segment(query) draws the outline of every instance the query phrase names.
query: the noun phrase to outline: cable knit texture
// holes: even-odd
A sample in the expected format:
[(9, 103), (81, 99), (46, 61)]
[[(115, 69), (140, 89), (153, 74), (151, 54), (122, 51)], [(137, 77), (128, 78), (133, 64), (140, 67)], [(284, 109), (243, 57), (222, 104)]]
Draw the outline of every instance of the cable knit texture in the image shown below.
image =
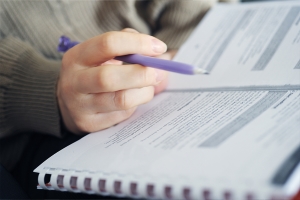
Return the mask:
[(31, 0), (14, 1), (8, 0), (0, 0), (0, 133), (1, 163), (8, 169), (12, 169), (17, 162), (29, 138), (25, 132), (33, 132), (53, 135), (58, 137), (62, 136), (59, 110), (56, 98), (56, 83), (58, 78), (62, 55), (56, 49), (58, 38), (62, 35), (66, 35), (74, 40), (83, 41), (108, 31), (117, 31), (128, 27), (133, 28), (142, 33), (151, 34), (165, 42), (169, 49), (178, 49), (187, 38), (206, 12), (218, 0), (116, 0), (112, 1), (98, 0), (84, 0), (80, 1), (68, 0), (45, 0), (41, 1)]

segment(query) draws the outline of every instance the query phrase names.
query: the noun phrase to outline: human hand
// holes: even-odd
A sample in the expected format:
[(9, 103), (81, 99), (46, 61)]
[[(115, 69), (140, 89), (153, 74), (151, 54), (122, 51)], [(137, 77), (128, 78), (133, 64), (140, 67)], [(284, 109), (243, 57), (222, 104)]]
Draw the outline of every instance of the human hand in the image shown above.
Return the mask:
[[(176, 55), (177, 51), (178, 50), (171, 50), (158, 56), (155, 56), (158, 58), (168, 60), (172, 60), (175, 55)], [(168, 72), (167, 75), (165, 79), (159, 84), (154, 87), (155, 91), (155, 94), (157, 94), (163, 91), (166, 87), (168, 83)]]
[(118, 32), (110, 32), (97, 36), (75, 46), (65, 53), (62, 60), (62, 65), (57, 87), (57, 97), (63, 121), (67, 129), (76, 134), (98, 131), (109, 127), (126, 119), (132, 115), (137, 106), (145, 103), (149, 101), (153, 98), (154, 94), (163, 90), (166, 86), (166, 72), (164, 71), (135, 64), (123, 66), (119, 61), (111, 60), (116, 56), (131, 54), (140, 54), (148, 56), (158, 56), (163, 54), (167, 48), (165, 44), (159, 40), (151, 36), (145, 35), (126, 30)]

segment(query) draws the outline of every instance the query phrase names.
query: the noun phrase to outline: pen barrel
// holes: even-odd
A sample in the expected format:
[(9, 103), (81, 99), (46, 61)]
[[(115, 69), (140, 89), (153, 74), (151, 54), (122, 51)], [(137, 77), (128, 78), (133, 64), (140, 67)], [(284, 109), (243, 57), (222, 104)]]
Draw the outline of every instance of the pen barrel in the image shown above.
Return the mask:
[(147, 56), (140, 55), (134, 54), (130, 54), (132, 55), (118, 56), (114, 58), (117, 60), (119, 60), (128, 63), (135, 64), (139, 64), (145, 66), (159, 69), (177, 73), (192, 75), (195, 74), (194, 71), (194, 67), (190, 65), (173, 61), (160, 59), (155, 58)]

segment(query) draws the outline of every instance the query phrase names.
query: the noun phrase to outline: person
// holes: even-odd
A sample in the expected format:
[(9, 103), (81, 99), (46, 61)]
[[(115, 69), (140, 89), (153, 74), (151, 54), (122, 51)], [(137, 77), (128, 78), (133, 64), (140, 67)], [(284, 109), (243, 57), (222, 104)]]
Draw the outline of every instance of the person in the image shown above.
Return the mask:
[[(80, 138), (84, 134), (101, 130), (114, 125), (130, 117), (138, 106), (151, 100), (154, 95), (164, 90), (167, 84), (167, 72), (134, 64), (125, 64), (112, 58), (116, 56), (136, 53), (145, 55), (171, 59), (175, 52), (187, 38), (206, 12), (216, 2), (212, 0), (185, 1), (175, 0), (151, 0), (139, 1), (135, 0), (103, 1), (70, 1), (66, 0), (24, 1), (9, 1), (1, 0), (0, 5), (0, 112), (0, 162), (16, 179), (27, 194), (32, 198), (57, 198), (57, 196), (36, 191), (37, 178), (32, 172), (40, 163), (57, 151)], [(56, 51), (58, 40), (61, 35), (68, 35), (71, 39), (83, 42), (68, 50), (64, 55)], [(64, 196), (59, 192), (58, 197)]]

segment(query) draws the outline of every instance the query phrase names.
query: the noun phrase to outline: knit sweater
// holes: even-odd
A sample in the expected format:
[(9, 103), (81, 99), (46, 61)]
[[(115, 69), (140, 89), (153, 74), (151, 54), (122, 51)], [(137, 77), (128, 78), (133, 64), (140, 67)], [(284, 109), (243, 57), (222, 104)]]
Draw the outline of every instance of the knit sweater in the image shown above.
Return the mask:
[(133, 28), (142, 33), (153, 35), (166, 43), (169, 49), (178, 49), (192, 31), (209, 8), (214, 4), (216, 0), (146, 0), (142, 1), (134, 0), (105, 1), (89, 0), (82, 1), (62, 0), (50, 0), (46, 1), (26, 0), (18, 1), (0, 0), (0, 146), (0, 161), (9, 170), (13, 168), (18, 161), (30, 137), (28, 133), (50, 134), (58, 137), (62, 136), (62, 126), (56, 95), (56, 85), (60, 69), (62, 54), (57, 52), (56, 48), (58, 39), (62, 35), (66, 35), (74, 40), (82, 41), (108, 31), (117, 31), (127, 27)]

